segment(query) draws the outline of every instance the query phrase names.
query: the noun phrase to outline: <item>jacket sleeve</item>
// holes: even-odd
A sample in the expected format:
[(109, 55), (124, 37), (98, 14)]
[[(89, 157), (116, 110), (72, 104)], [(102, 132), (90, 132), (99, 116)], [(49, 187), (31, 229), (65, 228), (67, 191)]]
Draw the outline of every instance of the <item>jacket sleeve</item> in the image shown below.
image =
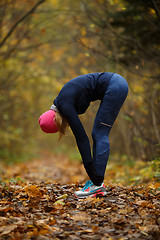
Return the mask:
[(66, 117), (69, 123), (71, 129), (76, 139), (77, 145), (81, 155), (83, 162), (85, 168), (88, 175), (92, 181), (95, 185), (100, 186), (103, 181), (104, 177), (105, 176), (98, 176), (95, 169), (93, 165), (93, 160), (91, 155), (91, 151), (88, 137), (79, 118), (77, 113), (72, 103), (63, 103), (63, 104), (60, 109), (62, 114)]
[(61, 112), (63, 115), (68, 121), (71, 129), (75, 137), (77, 145), (83, 161), (84, 166), (88, 165), (88, 163), (92, 162), (91, 150), (89, 140), (87, 135), (81, 122), (75, 109), (73, 104), (71, 103), (63, 103), (63, 105), (61, 105)]

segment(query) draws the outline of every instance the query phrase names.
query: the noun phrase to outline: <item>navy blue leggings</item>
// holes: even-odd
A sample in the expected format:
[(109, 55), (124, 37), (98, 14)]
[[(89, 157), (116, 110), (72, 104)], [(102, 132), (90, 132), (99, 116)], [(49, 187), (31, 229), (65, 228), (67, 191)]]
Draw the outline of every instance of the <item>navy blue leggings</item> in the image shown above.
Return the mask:
[(110, 148), (109, 141), (109, 134), (111, 129), (120, 110), (127, 96), (128, 92), (128, 85), (126, 81), (123, 77), (118, 74), (115, 73), (110, 80), (107, 90), (102, 100), (97, 113), (94, 124), (92, 133), (93, 143), (93, 163), (97, 173), (100, 176), (104, 176), (106, 167), (108, 160)]

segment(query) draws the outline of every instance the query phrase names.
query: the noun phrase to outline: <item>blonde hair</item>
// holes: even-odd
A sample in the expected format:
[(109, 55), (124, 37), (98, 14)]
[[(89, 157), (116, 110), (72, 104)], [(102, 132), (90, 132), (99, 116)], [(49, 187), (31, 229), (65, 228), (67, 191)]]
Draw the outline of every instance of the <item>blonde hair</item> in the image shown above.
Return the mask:
[(59, 133), (59, 141), (63, 135), (65, 135), (67, 129), (69, 125), (67, 119), (62, 116), (59, 112), (55, 112), (55, 120)]

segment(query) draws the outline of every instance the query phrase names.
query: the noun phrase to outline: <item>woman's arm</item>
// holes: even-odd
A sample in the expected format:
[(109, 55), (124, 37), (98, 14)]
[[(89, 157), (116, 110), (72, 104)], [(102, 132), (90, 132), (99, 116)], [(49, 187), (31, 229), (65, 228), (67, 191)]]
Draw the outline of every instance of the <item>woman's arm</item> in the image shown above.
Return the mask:
[(63, 105), (61, 105), (61, 112), (67, 119), (69, 123), (71, 129), (76, 139), (77, 145), (83, 161), (84, 166), (88, 175), (92, 181), (95, 185), (101, 185), (101, 184), (103, 181), (103, 177), (97, 175), (93, 165), (93, 160), (91, 154), (91, 150), (89, 140), (87, 135), (80, 120), (76, 111), (73, 104), (69, 103), (63, 103)]
[(82, 124), (74, 107), (73, 104), (69, 103), (63, 103), (63, 105), (61, 105), (61, 112), (66, 119), (68, 120), (70, 127), (75, 137), (77, 145), (81, 155), (83, 162), (84, 166), (93, 161), (91, 154), (91, 150), (89, 140), (87, 135)]

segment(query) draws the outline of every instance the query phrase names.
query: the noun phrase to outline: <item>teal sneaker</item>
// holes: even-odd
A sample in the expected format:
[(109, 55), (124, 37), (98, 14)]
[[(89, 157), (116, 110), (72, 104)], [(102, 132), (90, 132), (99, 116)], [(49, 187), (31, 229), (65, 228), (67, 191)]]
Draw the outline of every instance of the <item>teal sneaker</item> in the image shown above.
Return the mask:
[(106, 188), (103, 182), (101, 185), (102, 186), (98, 186), (94, 185), (92, 181), (90, 180), (88, 181), (87, 181), (84, 187), (79, 191), (74, 192), (75, 196), (78, 198), (85, 198), (89, 196), (93, 197), (100, 196), (105, 196), (106, 194)]

